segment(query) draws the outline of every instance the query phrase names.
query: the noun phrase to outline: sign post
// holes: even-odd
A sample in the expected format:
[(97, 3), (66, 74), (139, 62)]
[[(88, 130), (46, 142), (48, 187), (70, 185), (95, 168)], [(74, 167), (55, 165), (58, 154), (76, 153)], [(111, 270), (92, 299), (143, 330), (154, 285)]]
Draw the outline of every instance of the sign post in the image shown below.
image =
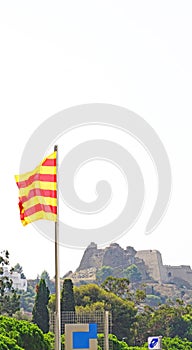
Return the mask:
[(151, 349), (162, 350), (162, 336), (155, 336), (151, 337), (148, 337), (148, 348)]

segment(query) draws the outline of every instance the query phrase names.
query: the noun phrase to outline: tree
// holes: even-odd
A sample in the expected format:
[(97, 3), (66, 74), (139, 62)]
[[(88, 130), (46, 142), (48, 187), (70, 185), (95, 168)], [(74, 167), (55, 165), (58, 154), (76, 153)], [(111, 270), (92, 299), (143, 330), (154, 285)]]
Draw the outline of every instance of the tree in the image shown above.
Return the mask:
[(9, 265), (9, 253), (6, 249), (6, 251), (1, 252), (0, 259), (0, 295), (2, 298), (7, 290), (11, 290), (12, 284), (12, 283), (7, 275), (5, 275), (4, 270), (5, 266)]
[(47, 287), (44, 279), (41, 279), (38, 285), (37, 284), (36, 293), (35, 302), (32, 313), (32, 322), (38, 325), (39, 327), (43, 332), (43, 333), (47, 333), (49, 330), (49, 316), (48, 307), (49, 297), (50, 293), (48, 287)]
[(0, 334), (0, 349), (3, 350), (23, 350), (23, 348), (19, 347), (17, 344), (15, 339), (11, 339), (4, 335)]
[(138, 268), (135, 264), (133, 264), (129, 266), (123, 271), (124, 277), (126, 277), (131, 283), (134, 282), (140, 282), (142, 278), (142, 276)]
[(75, 302), (73, 288), (73, 284), (71, 279), (65, 279), (63, 283), (63, 287), (61, 293), (61, 333), (63, 334), (64, 332), (65, 316), (64, 312), (75, 312)]
[(143, 290), (137, 289), (134, 294), (133, 293), (132, 299), (135, 303), (135, 304), (139, 305), (140, 303), (144, 302), (144, 301), (146, 298), (146, 292)]
[(61, 294), (61, 312), (66, 311), (75, 311), (75, 302), (73, 288), (73, 284), (71, 280), (72, 279), (65, 279), (63, 283), (63, 286)]
[(119, 297), (113, 293), (105, 291), (104, 289), (95, 284), (91, 284), (84, 286), (74, 287), (74, 293), (76, 305), (76, 312), (78, 312), (78, 308), (81, 307), (81, 312), (84, 311), (89, 312), (94, 310), (94, 305), (101, 310), (103, 304), (103, 311), (108, 310), (112, 313), (113, 327), (113, 333), (120, 339), (127, 337), (129, 341), (132, 339), (131, 326), (135, 320), (136, 315), (137, 311), (133, 302), (131, 301), (125, 300)]
[(19, 320), (10, 317), (0, 316), (0, 349), (3, 350), (51, 350), (51, 345), (49, 341), (44, 337), (43, 333), (38, 326), (27, 321)]
[(9, 265), (9, 253), (7, 250), (0, 253), (0, 314), (6, 314), (10, 316), (20, 309), (20, 296), (16, 294), (15, 290), (12, 286), (13, 282), (10, 278), (8, 273), (5, 273), (5, 267)]
[(166, 337), (162, 339), (162, 345), (164, 350), (177, 349), (184, 350), (188, 350), (192, 349), (192, 342), (191, 342), (186, 339), (181, 339), (178, 337), (172, 338)]
[(146, 337), (151, 334), (159, 334), (165, 337), (170, 337), (172, 338), (177, 337), (182, 338), (186, 338), (191, 341), (192, 339), (192, 332), (191, 334), (192, 326), (192, 321), (191, 306), (184, 306), (179, 303), (172, 305), (162, 304), (157, 309), (147, 306), (144, 308), (144, 312), (137, 314), (137, 321), (135, 325), (136, 341), (145, 341)]
[(25, 292), (21, 291), (17, 292), (20, 294), (20, 305), (23, 310), (28, 312), (32, 312), (34, 304), (36, 294), (35, 292), (35, 288), (28, 284), (27, 291)]
[(44, 279), (46, 284), (49, 289), (50, 293), (55, 293), (55, 283), (52, 281), (51, 280), (49, 275), (47, 271), (45, 269), (41, 274), (40, 279)]
[(126, 278), (118, 278), (110, 276), (106, 278), (106, 279), (101, 285), (101, 287), (105, 290), (109, 292), (111, 292), (124, 299), (130, 299), (129, 282), (130, 281)]
[(17, 295), (15, 291), (13, 291), (11, 292), (13, 293), (4, 295), (3, 302), (3, 303), (0, 308), (1, 310), (1, 314), (5, 314), (9, 316), (11, 316), (16, 312), (20, 310), (20, 299), (18, 295)]
[(106, 278), (113, 275), (113, 268), (109, 266), (102, 266), (101, 268), (97, 270), (96, 275), (96, 279), (98, 283), (99, 284), (100, 284), (105, 281)]
[(23, 272), (23, 270), (22, 266), (18, 263), (13, 267), (13, 271), (17, 272), (21, 275), (21, 279), (25, 279), (26, 278)]
[(146, 295), (145, 303), (146, 302), (149, 306), (153, 307), (157, 306), (161, 304), (161, 298), (158, 296), (150, 294)]
[(51, 294), (49, 300), (48, 306), (49, 310), (52, 314), (56, 311), (56, 296), (55, 294)]

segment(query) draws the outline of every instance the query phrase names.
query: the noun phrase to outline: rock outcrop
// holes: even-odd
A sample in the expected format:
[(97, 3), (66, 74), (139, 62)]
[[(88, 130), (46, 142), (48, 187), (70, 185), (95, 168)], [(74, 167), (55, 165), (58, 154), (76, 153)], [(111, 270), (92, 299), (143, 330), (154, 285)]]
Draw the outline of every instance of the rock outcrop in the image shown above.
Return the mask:
[(128, 246), (125, 250), (116, 243), (112, 243), (107, 247), (103, 249), (99, 249), (96, 243), (92, 242), (85, 250), (79, 266), (74, 273), (69, 273), (68, 277), (72, 278), (75, 283), (80, 280), (89, 282), (96, 280), (96, 272), (104, 266), (109, 266), (120, 276), (122, 271), (133, 264), (136, 265), (140, 273), (143, 282), (156, 282), (160, 284), (167, 283), (180, 283), (180, 285), (192, 287), (192, 271), (190, 266), (180, 265), (182, 266), (173, 266), (163, 265), (162, 257), (160, 252), (156, 250), (145, 250), (137, 251), (132, 247)]

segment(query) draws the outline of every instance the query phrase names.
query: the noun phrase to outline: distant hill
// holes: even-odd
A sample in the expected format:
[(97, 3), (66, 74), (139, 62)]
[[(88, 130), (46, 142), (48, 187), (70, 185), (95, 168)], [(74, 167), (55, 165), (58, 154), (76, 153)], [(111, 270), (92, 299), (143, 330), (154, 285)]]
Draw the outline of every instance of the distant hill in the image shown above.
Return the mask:
[(92, 242), (85, 250), (79, 265), (75, 272), (71, 271), (64, 276), (66, 278), (71, 278), (74, 284), (77, 285), (84, 283), (98, 283), (99, 281), (98, 277), (104, 272), (111, 271), (111, 274), (116, 277), (126, 277), (129, 272), (132, 272), (132, 277), (134, 268), (136, 273), (137, 271), (138, 280), (133, 281), (132, 287), (135, 288), (145, 284), (150, 292), (153, 294), (154, 290), (158, 293), (164, 294), (168, 297), (173, 295), (178, 297), (182, 296), (188, 292), (188, 297), (192, 298), (192, 270), (190, 266), (186, 265), (177, 266), (163, 265), (161, 253), (157, 250), (143, 250), (137, 251), (132, 247), (129, 246), (124, 249), (117, 243), (113, 243), (103, 249), (99, 249), (96, 243)]

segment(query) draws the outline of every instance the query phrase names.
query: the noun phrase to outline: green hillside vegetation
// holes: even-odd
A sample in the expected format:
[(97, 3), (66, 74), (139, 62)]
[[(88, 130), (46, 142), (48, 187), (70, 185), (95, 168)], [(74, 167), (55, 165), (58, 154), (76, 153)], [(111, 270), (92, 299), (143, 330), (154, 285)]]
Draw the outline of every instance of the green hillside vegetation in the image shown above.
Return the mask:
[[(176, 338), (172, 338), (164, 337), (162, 341), (163, 350), (191, 350), (192, 348), (192, 342), (189, 341), (185, 339), (184, 340), (177, 337)], [(124, 341), (119, 341), (117, 337), (113, 335), (109, 335), (109, 341), (112, 342), (112, 346), (113, 350), (144, 350), (148, 349), (148, 345), (147, 342), (142, 346), (130, 346)], [(98, 336), (98, 344), (101, 344), (101, 341), (104, 337), (103, 333)]]
[[(88, 284), (77, 286), (73, 286), (71, 279), (64, 279), (61, 294), (61, 311), (64, 312), (68, 311), (76, 314), (93, 315), (95, 311), (109, 311), (112, 316), (112, 333), (109, 337), (113, 345), (113, 350), (128, 350), (147, 349), (147, 340), (148, 336), (159, 335), (163, 336), (163, 350), (170, 350), (183, 349), (187, 350), (192, 349), (192, 301), (187, 302), (181, 299), (170, 300), (162, 297), (159, 291), (152, 287), (142, 285), (142, 289), (130, 288), (131, 282), (125, 275), (120, 278), (113, 276), (107, 276), (110, 270), (106, 268), (101, 271), (99, 276), (102, 285), (94, 284)], [(9, 265), (9, 254), (5, 250), (0, 257), (0, 350), (54, 350), (54, 334), (49, 331), (53, 329), (52, 321), (55, 308), (55, 298), (53, 284), (50, 280), (49, 275), (44, 271), (41, 278), (29, 284), (27, 292), (23, 293), (14, 290), (11, 282), (3, 273), (3, 265)], [(132, 268), (126, 271), (126, 276), (130, 276), (132, 283), (137, 283), (141, 277), (133, 265)], [(103, 335), (99, 334), (99, 350), (100, 348)], [(30, 314), (24, 314), (22, 308), (28, 311), (30, 310)], [(17, 268), (21, 271), (21, 266), (17, 264)], [(49, 285), (52, 289), (52, 294), (50, 294)], [(62, 342), (64, 342), (64, 335), (62, 335)], [(64, 333), (64, 323), (62, 329)], [(107, 277), (104, 281), (103, 276)], [(28, 320), (24, 320), (25, 316)]]
[[(96, 311), (101, 311), (108, 310), (112, 315), (112, 320), (113, 326), (112, 330), (114, 337), (115, 335), (120, 342), (122, 338), (126, 338), (126, 343), (130, 346), (140, 346), (146, 343), (148, 336), (154, 335), (161, 335), (165, 338), (177, 338), (184, 342), (192, 342), (192, 305), (184, 303), (180, 298), (174, 302), (161, 303), (161, 299), (155, 302), (153, 308), (145, 303), (146, 294), (144, 290), (137, 290), (134, 292), (129, 290), (129, 281), (124, 278), (117, 278), (110, 276), (99, 286), (95, 284), (89, 284), (73, 287), (71, 283), (67, 293), (71, 293), (75, 294), (67, 298), (63, 298), (65, 305), (61, 306), (63, 310), (73, 311), (75, 303), (75, 314), (82, 313), (88, 314)], [(54, 314), (55, 308), (55, 295), (51, 294), (48, 306), (50, 315)], [(67, 304), (67, 300), (73, 300), (73, 303)], [(64, 296), (63, 289), (60, 294)], [(67, 284), (68, 283), (63, 283), (63, 287)], [(71, 309), (71, 304), (73, 309)]]
[(132, 301), (124, 300), (120, 297), (111, 292), (106, 291), (100, 287), (94, 284), (84, 286), (76, 287), (74, 289), (76, 308), (76, 312), (87, 312), (100, 311), (107, 310), (112, 311), (113, 327), (113, 333), (120, 339), (126, 336), (129, 340), (132, 337), (131, 332), (131, 325), (134, 323), (137, 311), (136, 307)]
[[(112, 313), (113, 327), (113, 334), (120, 340), (126, 337), (127, 344), (134, 345), (144, 344), (148, 336), (152, 334), (160, 335), (171, 338), (178, 337), (192, 341), (192, 304), (184, 305), (181, 300), (177, 300), (175, 304), (162, 304), (155, 308), (150, 307), (144, 304), (142, 300), (139, 302), (131, 301), (123, 298), (94, 284), (84, 286), (74, 287), (74, 292), (76, 307), (76, 312), (86, 312), (108, 310)], [(134, 297), (135, 300), (137, 300), (140, 291), (136, 291)], [(128, 296), (127, 286), (125, 286), (125, 291), (121, 291), (123, 297), (126, 292)], [(144, 298), (141, 291), (142, 298)]]
[(51, 345), (50, 347), (49, 341), (47, 341), (39, 327), (27, 321), (17, 320), (14, 318), (4, 316), (0, 316), (0, 349), (3, 350), (51, 350)]

